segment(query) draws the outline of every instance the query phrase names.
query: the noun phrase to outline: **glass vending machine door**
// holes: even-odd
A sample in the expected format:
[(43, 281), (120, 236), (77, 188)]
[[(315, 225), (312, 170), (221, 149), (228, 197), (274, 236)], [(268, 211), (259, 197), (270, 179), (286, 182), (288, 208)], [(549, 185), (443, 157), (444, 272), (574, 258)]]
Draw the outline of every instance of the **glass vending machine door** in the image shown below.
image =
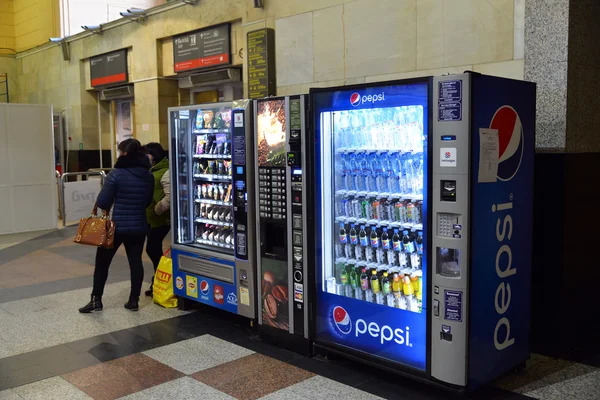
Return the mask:
[(317, 259), (318, 303), (317, 338), (419, 369), (425, 370), (427, 341), (426, 326), (427, 229), (428, 97), (428, 82), (408, 85), (366, 88), (357, 91), (317, 92), (313, 95), (315, 125), (317, 129), (316, 153), (321, 156), (317, 176), (323, 180), (317, 190), (317, 237)]
[(233, 254), (234, 242), (233, 225), (231, 131), (231, 107), (206, 108), (174, 111), (172, 117), (173, 146), (176, 159), (175, 183), (173, 188), (176, 198), (174, 209), (174, 217), (177, 229), (175, 243), (227, 253)]
[(193, 209), (194, 223), (193, 242), (209, 249), (233, 254), (234, 244), (233, 221), (233, 210), (231, 112), (231, 107), (207, 108), (192, 111), (191, 118), (192, 188), (191, 201), (194, 205)]
[(174, 235), (174, 242), (178, 244), (187, 244), (191, 243), (193, 239), (192, 235), (193, 223), (190, 213), (191, 207), (189, 189), (191, 185), (190, 177), (188, 170), (191, 161), (190, 144), (191, 139), (190, 114), (189, 110), (171, 111), (171, 149), (175, 158), (174, 171), (171, 171), (172, 180), (171, 184), (174, 195), (173, 216), (175, 230)]

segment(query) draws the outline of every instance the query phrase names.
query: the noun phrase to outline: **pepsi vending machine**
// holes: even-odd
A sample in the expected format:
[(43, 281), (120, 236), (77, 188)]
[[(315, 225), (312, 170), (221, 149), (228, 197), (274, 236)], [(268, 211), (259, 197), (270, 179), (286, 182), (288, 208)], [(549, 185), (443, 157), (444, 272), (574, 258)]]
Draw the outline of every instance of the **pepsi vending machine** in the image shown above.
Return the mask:
[(336, 352), (357, 360), (458, 387), (473, 389), (524, 363), (529, 355), (529, 339), (535, 111), (535, 84), (472, 73), (347, 87), (311, 90), (311, 118), (315, 136), (313, 152), (315, 186), (313, 256), (315, 265), (312, 322), (315, 348), (322, 352)]
[(250, 318), (256, 318), (254, 227), (254, 169), (251, 102), (246, 99), (232, 102), (173, 108), (169, 109), (170, 120), (169, 124), (171, 163), (170, 167), (172, 194), (171, 210), (174, 293), (184, 302), (188, 300), (199, 302)]

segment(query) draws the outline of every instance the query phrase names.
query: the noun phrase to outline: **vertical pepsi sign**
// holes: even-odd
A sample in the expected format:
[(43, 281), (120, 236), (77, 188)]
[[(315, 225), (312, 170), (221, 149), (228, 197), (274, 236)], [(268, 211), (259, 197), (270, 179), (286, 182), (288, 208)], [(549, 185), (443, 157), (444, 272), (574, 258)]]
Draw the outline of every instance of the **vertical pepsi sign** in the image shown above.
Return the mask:
[(472, 76), (471, 190), (471, 250), (469, 361), (469, 386), (476, 387), (488, 382), (527, 360), (529, 353), (530, 295), (532, 255), (533, 172), (535, 137), (535, 109), (536, 99), (535, 84), (526, 82), (479, 75)]

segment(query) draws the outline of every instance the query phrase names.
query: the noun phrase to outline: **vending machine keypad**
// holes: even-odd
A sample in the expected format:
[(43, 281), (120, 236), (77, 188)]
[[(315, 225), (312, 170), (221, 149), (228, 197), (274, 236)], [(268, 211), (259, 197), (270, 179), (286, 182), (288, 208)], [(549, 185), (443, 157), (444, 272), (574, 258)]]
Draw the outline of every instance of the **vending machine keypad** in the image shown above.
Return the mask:
[(286, 184), (285, 168), (263, 167), (259, 167), (259, 216), (261, 219), (284, 220), (286, 219)]

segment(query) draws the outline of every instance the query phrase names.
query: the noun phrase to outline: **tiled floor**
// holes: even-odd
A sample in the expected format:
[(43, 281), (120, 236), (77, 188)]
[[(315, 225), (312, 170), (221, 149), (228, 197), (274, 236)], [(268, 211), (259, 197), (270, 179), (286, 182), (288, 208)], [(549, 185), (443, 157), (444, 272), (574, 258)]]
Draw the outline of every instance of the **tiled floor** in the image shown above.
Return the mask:
[[(129, 271), (122, 253), (114, 260), (104, 299), (105, 310), (100, 314), (80, 315), (76, 309), (88, 300), (91, 283), (93, 248), (71, 244), (72, 229), (67, 228), (0, 251), (0, 400), (49, 399), (262, 399), (409, 399), (413, 400), (462, 398), (483, 399), (600, 399), (600, 352), (594, 350), (570, 355), (576, 362), (533, 355), (525, 371), (512, 373), (490, 386), (464, 396), (378, 371), (350, 361), (307, 358), (260, 341), (251, 330), (248, 320), (206, 308), (190, 312), (162, 309), (143, 298), (140, 312), (132, 313), (122, 307), (129, 291)], [(146, 278), (150, 277), (150, 265), (146, 261)]]

